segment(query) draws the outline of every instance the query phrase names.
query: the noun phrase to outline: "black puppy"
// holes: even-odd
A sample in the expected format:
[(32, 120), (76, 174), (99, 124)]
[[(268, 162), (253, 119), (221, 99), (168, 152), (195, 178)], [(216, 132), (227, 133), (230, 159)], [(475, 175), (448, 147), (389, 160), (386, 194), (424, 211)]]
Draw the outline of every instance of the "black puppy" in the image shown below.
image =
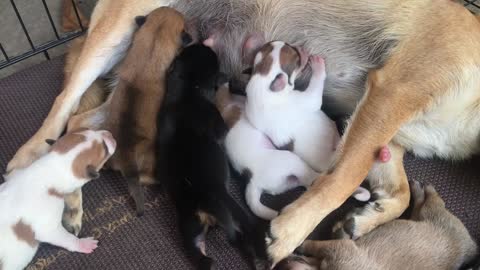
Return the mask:
[(199, 269), (210, 269), (214, 267), (213, 260), (205, 255), (205, 236), (209, 226), (220, 225), (224, 229), (230, 242), (237, 245), (250, 257), (256, 253), (253, 249), (265, 250), (252, 242), (264, 242), (262, 234), (256, 233), (252, 217), (235, 202), (227, 190), (226, 181), (230, 178), (228, 160), (222, 145), (227, 132), (227, 126), (213, 102), (217, 87), (227, 80), (219, 71), (219, 64), (216, 54), (208, 47), (197, 44), (184, 49), (174, 61), (168, 74), (166, 95), (158, 117), (157, 166), (157, 179), (162, 179), (177, 208), (180, 228), (186, 249), (190, 252)]

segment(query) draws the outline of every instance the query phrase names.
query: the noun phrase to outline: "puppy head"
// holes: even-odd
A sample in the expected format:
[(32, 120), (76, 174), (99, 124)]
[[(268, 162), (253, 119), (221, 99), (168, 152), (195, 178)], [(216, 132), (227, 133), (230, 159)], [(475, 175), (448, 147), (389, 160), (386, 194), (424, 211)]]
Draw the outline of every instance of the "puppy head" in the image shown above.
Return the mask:
[(302, 71), (306, 64), (305, 56), (297, 49), (281, 41), (275, 41), (268, 43), (262, 47), (255, 57), (251, 78), (246, 89), (249, 101), (254, 103), (269, 104), (284, 104), (290, 100), (289, 97), (294, 89), (294, 83), (296, 78)]
[(189, 43), (191, 42), (191, 37), (185, 31), (185, 23), (183, 15), (174, 9), (167, 7), (162, 7), (154, 10), (146, 16), (137, 16), (134, 21), (139, 28), (136, 32), (133, 39), (132, 45), (125, 60), (126, 64), (121, 66), (120, 75), (123, 79), (129, 80), (133, 80), (139, 76), (151, 78), (161, 78), (164, 74), (179, 51)]
[(105, 163), (113, 154), (116, 147), (116, 143), (109, 131), (103, 131), (81, 130), (68, 133), (56, 141), (47, 140), (47, 143), (52, 145), (50, 152), (55, 158), (59, 166), (63, 166), (68, 169), (66, 173), (71, 175), (75, 186), (81, 186), (87, 181), (99, 177), (99, 171)]
[(284, 90), (287, 85), (293, 89), (295, 79), (305, 66), (306, 61), (304, 55), (296, 48), (289, 45), (281, 41), (275, 41), (265, 44), (257, 54), (254, 61), (254, 65), (252, 75), (258, 75), (264, 77), (265, 80), (272, 80), (269, 87), (271, 91), (278, 92)]
[[(188, 89), (197, 89), (204, 94), (210, 95), (214, 94), (217, 88), (228, 81), (227, 77), (219, 71), (219, 61), (214, 51), (210, 48), (202, 44), (194, 44), (184, 49), (173, 62), (168, 77), (168, 86), (169, 92), (177, 91), (177, 93)], [(177, 89), (175, 90), (169, 91), (172, 89)]]
[(134, 19), (139, 27), (140, 25), (140, 31), (144, 32), (148, 35), (152, 35), (156, 42), (160, 43), (164, 47), (167, 45), (171, 46), (175, 48), (184, 47), (189, 44), (192, 40), (191, 36), (185, 32), (185, 22), (182, 14), (174, 9), (167, 7), (161, 7), (156, 9), (146, 16), (138, 16)]

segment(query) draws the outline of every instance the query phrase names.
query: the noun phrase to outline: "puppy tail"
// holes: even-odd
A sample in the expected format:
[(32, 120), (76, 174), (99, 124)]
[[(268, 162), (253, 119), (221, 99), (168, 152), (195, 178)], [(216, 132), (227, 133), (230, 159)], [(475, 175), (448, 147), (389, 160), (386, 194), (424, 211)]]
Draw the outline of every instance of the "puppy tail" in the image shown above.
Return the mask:
[(127, 178), (128, 188), (129, 192), (133, 199), (135, 203), (137, 216), (143, 216), (145, 211), (144, 207), (145, 201), (145, 197), (141, 184), (140, 185), (139, 174), (137, 173), (130, 173), (125, 175), (126, 180)]
[(278, 214), (278, 212), (262, 204), (260, 200), (262, 192), (262, 190), (256, 187), (250, 182), (247, 186), (246, 191), (246, 200), (247, 204), (255, 215), (263, 219), (267, 220), (271, 220), (275, 218)]

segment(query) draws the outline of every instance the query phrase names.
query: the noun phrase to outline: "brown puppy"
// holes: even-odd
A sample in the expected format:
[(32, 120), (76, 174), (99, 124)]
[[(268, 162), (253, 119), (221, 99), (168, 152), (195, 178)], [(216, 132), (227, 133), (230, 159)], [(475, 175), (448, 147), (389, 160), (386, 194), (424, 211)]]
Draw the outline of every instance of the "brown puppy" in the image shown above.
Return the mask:
[(410, 185), (414, 206), (410, 220), (396, 220), (383, 225), (355, 241), (348, 239), (324, 241), (306, 240), (298, 251), (312, 257), (301, 257), (293, 256), (283, 261), (278, 265), (276, 269), (305, 270), (309, 269), (340, 270), (366, 269), (371, 270), (380, 269), (401, 270), (405, 269), (414, 270), (434, 269), (441, 270), (459, 269), (462, 265), (471, 262), (477, 251), (477, 246), (460, 220), (453, 215), (446, 209), (443, 201), (431, 185), (423, 188), (419, 182), (414, 182)]
[(113, 134), (118, 143), (117, 153), (113, 155), (108, 164), (112, 168), (120, 171), (127, 180), (129, 185), (129, 191), (135, 200), (138, 216), (144, 213), (144, 196), (140, 184), (152, 184), (154, 180), (154, 154), (156, 130), (156, 119), (165, 91), (165, 80), (166, 72), (180, 48), (190, 42), (186, 36), (183, 15), (173, 9), (166, 7), (162, 7), (153, 11), (146, 17), (137, 17), (136, 21), (140, 28), (135, 35), (130, 49), (124, 61), (119, 68), (118, 73), (119, 81), (107, 103), (109, 104), (105, 121), (102, 125)]

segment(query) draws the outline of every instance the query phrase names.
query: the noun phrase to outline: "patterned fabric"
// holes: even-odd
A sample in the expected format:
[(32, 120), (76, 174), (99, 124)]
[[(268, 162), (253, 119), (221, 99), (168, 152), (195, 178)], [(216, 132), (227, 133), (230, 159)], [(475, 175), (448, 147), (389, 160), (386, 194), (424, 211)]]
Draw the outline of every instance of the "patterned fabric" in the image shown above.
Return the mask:
[[(175, 210), (169, 198), (157, 187), (145, 188), (147, 201), (145, 215), (139, 219), (135, 215), (133, 202), (128, 195), (126, 182), (116, 173), (106, 171), (102, 173), (102, 177), (84, 186), (84, 226), (80, 236), (94, 236), (100, 240), (99, 248), (89, 255), (68, 252), (62, 249), (43, 244), (28, 269), (190, 269), (194, 269), (182, 247), (177, 227)], [(37, 130), (50, 109), (55, 97), (61, 89), (63, 80), (63, 58), (57, 58), (0, 80), (0, 166), (2, 174), (7, 163), (18, 148)], [(446, 161), (414, 159), (411, 155), (405, 158), (408, 175), (410, 179), (434, 184), (446, 202), (448, 208), (454, 212), (466, 225), (476, 240), (480, 239), (480, 230), (478, 226), (480, 219), (480, 201), (477, 197), (480, 193), (480, 158), (454, 163)], [(236, 249), (229, 246), (221, 229), (213, 229), (208, 237), (207, 252), (218, 262), (218, 269), (247, 269), (247, 265)], [(315, 234), (315, 238), (325, 238), (336, 216), (355, 204), (350, 198), (345, 207), (335, 212), (320, 225)], [(266, 195), (266, 203), (278, 208), (300, 194), (300, 189), (275, 198)], [(234, 182), (232, 189), (237, 199), (241, 199), (239, 184)]]

